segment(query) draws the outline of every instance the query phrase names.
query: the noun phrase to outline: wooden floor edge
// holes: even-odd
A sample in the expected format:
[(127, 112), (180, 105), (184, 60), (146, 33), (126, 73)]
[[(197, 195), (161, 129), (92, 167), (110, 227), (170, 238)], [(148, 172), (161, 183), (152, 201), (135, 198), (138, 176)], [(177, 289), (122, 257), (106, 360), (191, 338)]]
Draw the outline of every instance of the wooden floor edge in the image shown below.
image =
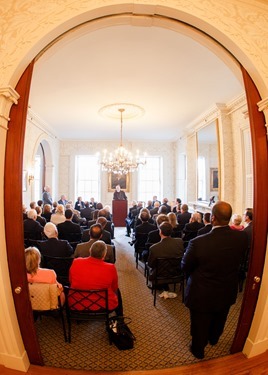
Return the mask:
[[(264, 353), (248, 359), (241, 353), (239, 353), (228, 356), (206, 361), (201, 361), (195, 364), (173, 368), (156, 370), (138, 371), (89, 371), (65, 369), (61, 368), (43, 367), (31, 365), (27, 373), (29, 375), (100, 375), (158, 375), (192, 375), (190, 374), (199, 375), (210, 373), (214, 375), (238, 374), (240, 375), (245, 374), (261, 374), (263, 375), (268, 374), (268, 350)], [(6, 368), (0, 364), (0, 375), (21, 375), (23, 372)]]

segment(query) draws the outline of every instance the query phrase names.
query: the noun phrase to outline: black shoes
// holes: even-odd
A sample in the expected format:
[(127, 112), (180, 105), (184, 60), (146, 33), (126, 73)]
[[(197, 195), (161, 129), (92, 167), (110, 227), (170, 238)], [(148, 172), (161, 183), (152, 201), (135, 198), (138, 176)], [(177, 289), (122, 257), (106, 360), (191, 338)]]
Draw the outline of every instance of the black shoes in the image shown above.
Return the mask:
[(190, 350), (190, 351), (193, 355), (195, 357), (198, 359), (203, 359), (204, 357), (204, 351), (197, 351), (192, 348), (192, 346), (191, 344), (189, 348)]
[(209, 344), (213, 346), (215, 346), (218, 342), (219, 339), (211, 339), (210, 341), (209, 339)]
[(130, 234), (127, 233), (125, 236), (130, 237)]

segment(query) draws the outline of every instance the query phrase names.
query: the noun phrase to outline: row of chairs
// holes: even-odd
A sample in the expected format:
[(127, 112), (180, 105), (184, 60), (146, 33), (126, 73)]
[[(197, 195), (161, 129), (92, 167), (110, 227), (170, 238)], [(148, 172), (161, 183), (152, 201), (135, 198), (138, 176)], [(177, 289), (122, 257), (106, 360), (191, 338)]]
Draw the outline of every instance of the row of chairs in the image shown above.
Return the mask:
[[(62, 305), (59, 297), (57, 284), (35, 283), (29, 283), (29, 294), (33, 312), (34, 318), (36, 320), (44, 315), (54, 317), (58, 314), (61, 319), (64, 339), (67, 342), (71, 343), (71, 321), (100, 320), (104, 320), (106, 329), (108, 333), (109, 318), (108, 299), (108, 289), (82, 290), (71, 288), (67, 286), (64, 287), (66, 298), (65, 306)], [(68, 334), (66, 328), (64, 314), (64, 306), (66, 309), (66, 314), (68, 330)], [(109, 335), (109, 341), (111, 345), (111, 340)]]

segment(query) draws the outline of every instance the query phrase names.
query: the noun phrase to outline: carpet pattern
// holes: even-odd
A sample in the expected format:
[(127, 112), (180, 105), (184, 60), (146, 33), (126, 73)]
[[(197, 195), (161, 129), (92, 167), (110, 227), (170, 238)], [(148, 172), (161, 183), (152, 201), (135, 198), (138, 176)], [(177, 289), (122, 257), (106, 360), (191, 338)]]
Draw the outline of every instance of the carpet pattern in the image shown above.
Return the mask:
[[(117, 259), (116, 264), (119, 277), (119, 286), (123, 297), (124, 315), (133, 319), (130, 328), (137, 339), (133, 349), (125, 351), (120, 351), (113, 345), (109, 344), (108, 336), (103, 322), (82, 322), (78, 324), (72, 323), (72, 340), (70, 344), (64, 342), (62, 328), (60, 320), (49, 317), (43, 317), (35, 323), (42, 354), (45, 365), (49, 366), (81, 370), (108, 371), (119, 371), (142, 370), (170, 368), (194, 363), (199, 361), (189, 352), (189, 345), (191, 341), (189, 311), (182, 303), (181, 293), (178, 286), (175, 292), (179, 295), (173, 299), (164, 299), (157, 296), (156, 307), (153, 306), (153, 296), (147, 287), (141, 266), (137, 271), (135, 267), (134, 249), (128, 244), (129, 238), (125, 236), (125, 228), (116, 228), (115, 237), (116, 255)], [(237, 303), (231, 308), (225, 330), (216, 346), (207, 346), (205, 350), (205, 360), (221, 357), (229, 354), (237, 323), (243, 294), (239, 293)]]

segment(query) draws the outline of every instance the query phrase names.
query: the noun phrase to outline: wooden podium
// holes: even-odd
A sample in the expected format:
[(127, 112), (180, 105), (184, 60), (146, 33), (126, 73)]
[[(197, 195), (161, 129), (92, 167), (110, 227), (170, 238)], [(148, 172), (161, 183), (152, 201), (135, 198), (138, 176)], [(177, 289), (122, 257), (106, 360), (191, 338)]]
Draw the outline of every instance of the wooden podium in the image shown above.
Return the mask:
[(126, 223), (125, 222), (126, 216), (127, 218), (127, 213), (128, 201), (126, 200), (113, 200), (112, 202), (112, 206), (113, 222), (115, 227), (125, 227)]

